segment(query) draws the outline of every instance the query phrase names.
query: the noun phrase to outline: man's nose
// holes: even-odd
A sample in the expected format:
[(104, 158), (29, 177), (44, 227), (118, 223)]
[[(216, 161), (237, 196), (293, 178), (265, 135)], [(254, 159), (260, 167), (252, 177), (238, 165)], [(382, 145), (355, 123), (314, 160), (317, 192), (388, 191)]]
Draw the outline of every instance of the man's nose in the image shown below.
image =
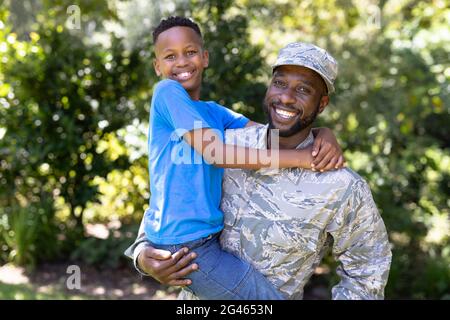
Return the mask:
[(281, 102), (286, 105), (293, 104), (296, 102), (295, 96), (291, 89), (287, 89), (283, 91), (280, 97)]

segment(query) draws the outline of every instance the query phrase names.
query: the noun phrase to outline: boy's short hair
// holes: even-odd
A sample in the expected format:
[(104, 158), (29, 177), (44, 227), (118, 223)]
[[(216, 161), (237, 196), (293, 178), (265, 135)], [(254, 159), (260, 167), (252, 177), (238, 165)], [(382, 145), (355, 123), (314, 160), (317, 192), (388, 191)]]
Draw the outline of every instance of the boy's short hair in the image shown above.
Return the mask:
[(163, 32), (171, 28), (176, 27), (188, 27), (194, 30), (199, 36), (202, 42), (203, 42), (202, 35), (199, 26), (189, 18), (177, 16), (171, 16), (166, 19), (161, 20), (159, 24), (154, 30), (152, 34), (153, 36), (153, 45), (154, 43), (155, 45), (159, 35)]

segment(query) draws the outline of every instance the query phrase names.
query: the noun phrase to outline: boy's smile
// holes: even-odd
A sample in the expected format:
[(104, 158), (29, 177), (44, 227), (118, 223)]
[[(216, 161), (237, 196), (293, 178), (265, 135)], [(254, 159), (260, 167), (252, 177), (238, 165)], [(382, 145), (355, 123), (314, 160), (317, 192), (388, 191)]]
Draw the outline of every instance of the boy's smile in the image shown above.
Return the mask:
[(155, 45), (155, 52), (156, 58), (154, 62), (154, 67), (157, 75), (180, 82), (192, 98), (197, 101), (200, 97), (200, 92), (203, 69), (207, 67), (209, 60), (208, 53), (203, 47), (201, 38), (190, 27), (173, 27), (161, 33)]
[(181, 81), (185, 81), (191, 79), (194, 74), (195, 74), (195, 70), (191, 71), (185, 71), (178, 73), (174, 73), (173, 76), (176, 80)]

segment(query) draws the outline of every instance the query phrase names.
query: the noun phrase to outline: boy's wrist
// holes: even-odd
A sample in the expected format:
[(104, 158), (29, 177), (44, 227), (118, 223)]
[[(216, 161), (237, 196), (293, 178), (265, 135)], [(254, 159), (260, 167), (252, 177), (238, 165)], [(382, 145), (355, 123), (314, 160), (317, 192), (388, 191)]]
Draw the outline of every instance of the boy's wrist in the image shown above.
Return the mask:
[(297, 162), (297, 167), (306, 169), (310, 169), (311, 167), (312, 160), (313, 160), (309, 149), (304, 149), (300, 150), (296, 150), (297, 154), (296, 158)]

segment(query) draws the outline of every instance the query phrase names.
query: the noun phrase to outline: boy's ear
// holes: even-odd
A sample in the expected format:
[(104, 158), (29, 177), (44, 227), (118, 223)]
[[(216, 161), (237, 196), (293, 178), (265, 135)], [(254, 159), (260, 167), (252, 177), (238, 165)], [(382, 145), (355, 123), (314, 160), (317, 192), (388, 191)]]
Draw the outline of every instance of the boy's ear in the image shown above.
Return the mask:
[(206, 49), (204, 50), (203, 51), (203, 67), (206, 68), (208, 67), (209, 63), (209, 53)]
[(154, 69), (158, 77), (162, 76), (161, 75), (161, 72), (160, 72), (158, 60), (155, 58), (153, 61), (153, 63)]
[(319, 108), (319, 114), (323, 112), (324, 109), (328, 106), (329, 102), (329, 96), (327, 95), (325, 95), (321, 97)]

